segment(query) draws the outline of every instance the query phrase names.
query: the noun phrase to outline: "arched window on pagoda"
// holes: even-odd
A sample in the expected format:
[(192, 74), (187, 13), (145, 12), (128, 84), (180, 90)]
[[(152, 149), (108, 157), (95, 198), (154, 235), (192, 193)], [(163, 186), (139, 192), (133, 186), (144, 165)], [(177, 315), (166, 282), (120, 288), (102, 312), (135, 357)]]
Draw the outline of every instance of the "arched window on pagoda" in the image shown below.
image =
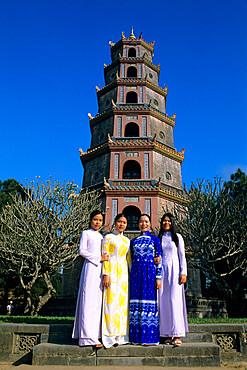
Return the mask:
[(126, 230), (129, 231), (135, 231), (139, 230), (138, 223), (139, 219), (141, 215), (141, 211), (135, 206), (128, 206), (124, 208), (123, 212), (125, 215), (127, 219), (127, 226)]
[(127, 71), (127, 77), (137, 77), (137, 68), (133, 66), (130, 66)]
[(139, 128), (138, 124), (137, 124), (133, 122), (129, 122), (125, 127), (125, 135), (123, 136), (128, 137), (139, 137)]
[(127, 104), (138, 103), (138, 97), (136, 92), (131, 91), (127, 93), (126, 98), (126, 102)]
[(123, 167), (123, 179), (141, 179), (141, 168), (140, 164), (136, 161), (132, 160), (126, 161)]
[(129, 48), (128, 53), (128, 57), (136, 57), (136, 49), (134, 48)]

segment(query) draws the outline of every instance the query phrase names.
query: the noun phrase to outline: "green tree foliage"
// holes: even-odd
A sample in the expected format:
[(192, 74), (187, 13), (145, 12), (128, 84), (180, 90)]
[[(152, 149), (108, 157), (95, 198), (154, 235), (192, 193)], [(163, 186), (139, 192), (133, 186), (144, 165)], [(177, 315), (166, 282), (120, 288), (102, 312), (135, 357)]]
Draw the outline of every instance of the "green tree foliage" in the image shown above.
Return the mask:
[[(78, 191), (75, 183), (62, 183), (50, 180), (43, 183), (38, 179), (36, 183), (32, 182), (28, 183), (26, 188), (22, 187), (24, 198), (19, 192), (11, 196), (11, 203), (4, 207), (0, 216), (0, 261), (1, 267), (8, 276), (17, 275), (25, 294), (26, 300), (25, 314), (37, 315), (41, 307), (56, 293), (52, 278), (62, 267), (67, 268), (78, 255), (78, 247), (81, 231), (88, 227), (89, 215), (94, 209), (99, 209), (100, 205), (99, 199), (100, 193), (94, 192)], [(32, 292), (40, 279), (46, 284), (46, 291), (42, 290), (37, 300), (33, 300)]]
[(22, 194), (20, 195), (24, 196), (23, 186), (14, 179), (9, 179), (2, 182), (0, 179), (0, 211), (1, 213), (2, 208), (11, 203), (12, 201), (11, 193), (12, 194)]
[[(0, 214), (2, 210), (7, 204), (11, 204), (12, 200), (12, 199), (11, 195), (18, 194), (20, 194), (24, 198), (24, 194), (23, 189), (21, 184), (19, 183), (14, 179), (9, 179), (2, 182), (0, 179)], [(18, 283), (16, 278), (15, 276), (10, 274), (6, 275), (6, 273), (0, 266), (0, 286), (3, 290), (3, 298), (2, 302), (3, 306), (2, 309), (2, 313), (6, 313), (6, 308), (8, 301), (9, 291), (13, 291), (15, 288), (17, 283)]]
[(207, 278), (212, 281), (211, 288), (215, 287), (219, 296), (226, 299), (228, 306), (228, 313), (235, 316), (241, 312), (240, 307), (236, 303), (243, 302), (245, 291), (247, 284), (247, 238), (246, 227), (247, 201), (246, 192), (247, 176), (239, 169), (235, 174), (231, 175), (231, 180), (224, 183), (217, 177), (214, 182), (198, 180), (196, 184), (192, 184), (190, 190), (186, 193), (189, 199), (189, 203), (187, 209), (180, 206), (175, 206), (175, 213), (178, 223), (180, 231), (185, 239), (187, 248), (188, 258), (190, 265), (200, 269)]

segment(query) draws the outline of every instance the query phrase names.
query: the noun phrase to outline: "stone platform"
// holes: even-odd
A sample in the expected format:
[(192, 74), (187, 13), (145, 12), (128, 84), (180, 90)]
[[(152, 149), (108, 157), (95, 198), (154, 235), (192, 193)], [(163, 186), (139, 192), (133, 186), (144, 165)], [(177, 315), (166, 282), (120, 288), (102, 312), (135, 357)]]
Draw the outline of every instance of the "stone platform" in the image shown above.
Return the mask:
[(139, 346), (127, 345), (105, 349), (100, 349), (93, 352), (91, 347), (80, 347), (73, 345), (62, 345), (46, 343), (42, 343), (34, 347), (33, 354), (33, 365), (58, 365), (77, 366), (81, 365), (104, 366), (174, 366), (191, 367), (196, 366), (200, 367), (207, 366), (220, 366), (220, 359), (219, 346), (212, 343), (186, 343), (180, 347), (176, 347), (162, 345), (156, 346)]
[(100, 349), (96, 351), (91, 347), (79, 347), (76, 340), (71, 340), (72, 324), (40, 325), (0, 324), (0, 362), (9, 361), (16, 365), (29, 363), (35, 366), (122, 366), (184, 367), (219, 367), (221, 361), (247, 361), (247, 324), (190, 324), (188, 333), (181, 347), (166, 346), (161, 344), (158, 346), (147, 346), (127, 345), (115, 347), (108, 349)]
[(80, 347), (73, 345), (60, 345), (47, 343), (35, 346), (33, 352), (33, 365), (43, 365), (79, 366), (85, 365), (100, 366), (166, 366), (189, 367), (220, 366), (220, 359), (219, 346), (212, 343), (186, 343), (179, 347), (168, 346), (164, 345), (154, 346), (143, 346), (125, 345), (108, 349), (100, 349), (93, 352), (91, 347)]

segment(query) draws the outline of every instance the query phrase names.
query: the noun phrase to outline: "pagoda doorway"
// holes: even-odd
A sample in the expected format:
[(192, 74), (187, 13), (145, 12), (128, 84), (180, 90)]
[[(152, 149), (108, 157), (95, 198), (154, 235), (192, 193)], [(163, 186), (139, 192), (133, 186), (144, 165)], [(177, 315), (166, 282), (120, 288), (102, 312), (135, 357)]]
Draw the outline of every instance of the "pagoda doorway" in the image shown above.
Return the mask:
[(134, 206), (128, 206), (124, 208), (123, 212), (127, 219), (127, 226), (126, 231), (139, 231), (138, 222), (141, 215), (141, 212), (138, 207)]

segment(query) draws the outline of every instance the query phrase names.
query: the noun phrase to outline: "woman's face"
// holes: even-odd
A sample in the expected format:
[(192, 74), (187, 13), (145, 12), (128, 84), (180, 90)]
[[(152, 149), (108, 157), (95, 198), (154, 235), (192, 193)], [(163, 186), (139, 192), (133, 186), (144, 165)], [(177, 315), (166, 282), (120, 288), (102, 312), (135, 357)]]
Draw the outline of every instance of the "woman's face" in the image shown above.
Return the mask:
[(102, 214), (98, 214), (94, 216), (90, 222), (91, 228), (96, 231), (98, 231), (101, 227), (103, 223), (103, 218)]
[(139, 222), (139, 229), (143, 232), (145, 232), (149, 230), (151, 225), (151, 223), (148, 217), (146, 216), (141, 216)]
[(119, 218), (115, 223), (115, 230), (120, 233), (121, 233), (126, 229), (127, 225), (127, 220), (126, 218), (122, 216), (122, 217)]
[(171, 227), (171, 221), (169, 217), (167, 216), (166, 216), (163, 221), (162, 226), (164, 231), (166, 232), (170, 231)]

